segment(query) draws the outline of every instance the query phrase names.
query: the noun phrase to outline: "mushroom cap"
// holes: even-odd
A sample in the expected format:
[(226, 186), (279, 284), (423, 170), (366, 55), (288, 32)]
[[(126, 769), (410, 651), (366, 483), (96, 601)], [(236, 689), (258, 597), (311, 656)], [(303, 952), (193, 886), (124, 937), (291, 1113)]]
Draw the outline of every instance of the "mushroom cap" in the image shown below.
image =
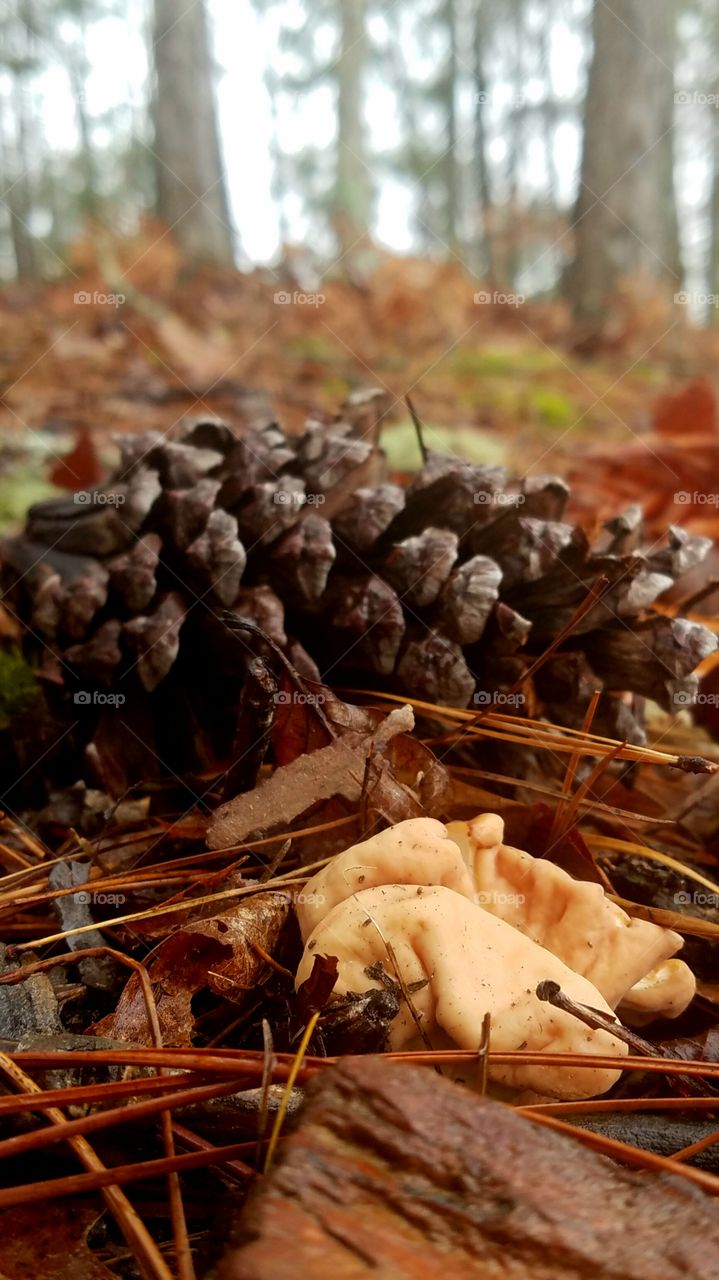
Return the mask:
[(622, 1020), (632, 1025), (640, 1026), (658, 1017), (675, 1018), (686, 1009), (696, 993), (696, 978), (684, 961), (670, 958), (648, 973), (628, 991), (621, 1003), (619, 1012)]
[[(340, 902), (318, 923), (307, 941), (295, 981), (298, 987), (310, 974), (315, 953), (338, 957), (337, 994), (363, 992), (382, 983), (367, 976), (366, 967), (379, 960), (390, 978), (399, 979), (405, 990), (414, 983), (427, 983), (411, 995), (412, 1006), (428, 1038), (439, 1028), (461, 1049), (478, 1050), (485, 1013), (491, 1013), (491, 1049), (499, 1052), (526, 1048), (534, 1051), (606, 1055), (620, 1059), (627, 1054), (627, 1046), (606, 1031), (590, 1029), (572, 1015), (536, 998), (537, 984), (546, 978), (557, 982), (570, 998), (611, 1015), (610, 1007), (590, 981), (568, 968), (558, 957), (450, 887), (397, 884), (367, 888)], [(506, 1066), (491, 1064), (489, 1074), (498, 1083), (564, 1098), (588, 1098), (606, 1092), (619, 1079), (621, 1068), (540, 1065)], [(407, 1047), (417, 1036), (417, 1025), (406, 1001), (391, 1026), (389, 1043), (392, 1050)]]
[(478, 904), (494, 916), (502, 919), (551, 951), (575, 971), (589, 979), (613, 1009), (641, 979), (664, 963), (684, 945), (680, 934), (645, 920), (632, 918), (608, 898), (600, 884), (577, 880), (551, 862), (502, 843), (503, 821), (497, 814), (484, 814), (471, 822), (451, 822), (446, 829), (459, 846), (473, 877)]
[(428, 818), (416, 818), (401, 822), (338, 854), (306, 884), (304, 891), (296, 898), (296, 910), (304, 942), (323, 917), (338, 904), (357, 892), (383, 884), (444, 885), (470, 900), (474, 899), (474, 884), (459, 849), (454, 841), (448, 838), (446, 828), (441, 822)]

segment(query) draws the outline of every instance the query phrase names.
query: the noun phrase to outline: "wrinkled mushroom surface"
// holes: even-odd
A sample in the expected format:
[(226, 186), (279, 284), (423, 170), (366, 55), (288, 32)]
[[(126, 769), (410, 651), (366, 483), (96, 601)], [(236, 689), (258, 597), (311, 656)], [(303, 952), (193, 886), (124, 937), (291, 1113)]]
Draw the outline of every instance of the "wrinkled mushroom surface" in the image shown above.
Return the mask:
[[(607, 1032), (591, 1030), (576, 1018), (536, 998), (536, 987), (543, 979), (555, 980), (572, 999), (611, 1014), (610, 1008), (593, 985), (532, 940), (450, 888), (394, 884), (365, 889), (334, 906), (309, 936), (295, 982), (299, 986), (310, 974), (315, 953), (338, 958), (338, 996), (382, 984), (368, 977), (366, 968), (379, 960), (388, 976), (407, 988), (425, 982), (411, 997), (412, 1007), (429, 1039), (438, 1028), (461, 1049), (476, 1050), (481, 1043), (484, 1014), (491, 1013), (491, 1043), (494, 1051), (510, 1051), (525, 1047), (539, 1051), (606, 1054), (621, 1059), (627, 1047)], [(583, 1098), (606, 1092), (619, 1078), (620, 1069), (541, 1066), (490, 1066), (490, 1077), (500, 1084), (534, 1090), (543, 1095)], [(400, 1050), (414, 1044), (419, 1028), (406, 1002), (391, 1026), (389, 1047)]]
[(308, 882), (296, 908), (302, 936), (304, 941), (320, 921), (334, 907), (355, 893), (385, 884), (442, 885), (473, 901), (475, 892), (472, 877), (455, 842), (448, 838), (445, 826), (435, 819), (418, 818), (401, 822), (338, 854)]
[(676, 1017), (688, 1004), (696, 991), (692, 971), (679, 960), (671, 969), (665, 963), (684, 945), (680, 934), (648, 921), (632, 918), (609, 899), (600, 884), (576, 880), (552, 862), (503, 844), (503, 821), (497, 814), (485, 814), (469, 822), (452, 822), (445, 828), (460, 849), (473, 878), (478, 902), (489, 913), (506, 921), (558, 956), (572, 969), (590, 979), (614, 1010), (623, 999), (630, 1001), (634, 985), (644, 980), (640, 996), (644, 1015)]
[[(626, 1020), (640, 1024), (658, 1016), (677, 1016), (692, 999), (696, 983), (686, 964), (672, 958), (683, 942), (676, 932), (630, 917), (612, 902), (599, 884), (575, 880), (555, 864), (503, 844), (504, 824), (499, 815), (486, 813), (472, 821), (443, 824), (431, 819), (412, 819), (396, 825), (336, 856), (308, 882), (296, 905), (305, 949), (296, 979), (298, 987), (310, 974), (315, 954), (338, 957), (337, 996), (382, 985), (366, 971), (379, 960), (388, 979), (399, 982), (405, 999), (391, 1026), (389, 1044), (394, 1049), (422, 1046), (420, 1032), (437, 1047), (479, 1048), (485, 1014), (491, 1014), (491, 1041), (494, 1052), (524, 1048), (541, 1052), (600, 1053), (621, 1059), (626, 1046), (608, 1031), (592, 1031), (577, 1018), (536, 998), (537, 983), (554, 980), (572, 1000), (610, 1014), (619, 1005)], [(619, 1076), (620, 1069), (492, 1065), (490, 1076), (497, 1084), (532, 1090), (544, 1096), (587, 1097), (606, 1092)]]

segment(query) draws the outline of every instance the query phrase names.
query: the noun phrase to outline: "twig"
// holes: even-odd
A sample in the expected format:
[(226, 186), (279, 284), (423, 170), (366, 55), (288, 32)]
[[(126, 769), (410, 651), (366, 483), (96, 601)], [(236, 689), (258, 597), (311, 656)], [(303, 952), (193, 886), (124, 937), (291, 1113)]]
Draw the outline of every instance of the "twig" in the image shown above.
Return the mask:
[[(545, 1001), (575, 1017), (590, 1028), (605, 1031), (624, 1043), (637, 1054), (660, 1060), (665, 1055), (653, 1045), (637, 1035), (612, 1016), (574, 1001), (562, 991), (558, 983), (551, 980), (546, 980), (539, 983), (536, 989), (536, 995), (540, 1001)], [(675, 1073), (670, 1073), (686, 1087), (694, 1092), (698, 1086), (693, 1081)]]
[(269, 1109), (269, 1093), (275, 1061), (273, 1037), (271, 1027), (267, 1019), (263, 1018), (262, 1025), (264, 1051), (263, 1056), (261, 1089), (257, 1131), (257, 1145), (255, 1161), (257, 1170), (260, 1166), (262, 1153), (262, 1146), (265, 1139)]

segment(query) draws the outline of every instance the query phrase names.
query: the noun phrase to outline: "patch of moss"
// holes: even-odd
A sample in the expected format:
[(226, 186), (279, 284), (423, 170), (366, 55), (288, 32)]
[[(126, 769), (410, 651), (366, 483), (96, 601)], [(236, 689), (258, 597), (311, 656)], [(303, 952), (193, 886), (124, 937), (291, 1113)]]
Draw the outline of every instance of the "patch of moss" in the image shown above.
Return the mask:
[(23, 520), (29, 507), (34, 503), (58, 494), (58, 490), (44, 478), (37, 468), (9, 468), (0, 478), (0, 534)]
[[(476, 464), (489, 465), (504, 465), (507, 460), (505, 447), (501, 440), (490, 434), (471, 427), (449, 427), (432, 423), (423, 423), (423, 438), (428, 449), (456, 455)], [(421, 456), (414, 426), (410, 419), (404, 419), (387, 427), (382, 431), (380, 444), (387, 454), (389, 467), (393, 471), (416, 471), (421, 465)]]
[(482, 349), (459, 346), (448, 358), (449, 366), (454, 374), (459, 377), (507, 377), (518, 378), (556, 369), (560, 364), (559, 358), (552, 352), (546, 350)]
[(0, 650), (0, 730), (11, 728), (15, 719), (32, 711), (40, 706), (42, 699), (42, 691), (30, 666), (17, 648), (12, 648), (7, 650)]
[(336, 348), (332, 345), (320, 334), (305, 333), (287, 341), (285, 346), (286, 354), (292, 358), (298, 359), (311, 360), (336, 364), (340, 354)]
[(328, 403), (334, 407), (344, 402), (349, 394), (350, 390), (350, 385), (345, 379), (337, 375), (331, 375), (323, 380), (321, 388), (323, 394)]
[(570, 426), (575, 419), (579, 416), (575, 406), (569, 398), (561, 392), (543, 388), (538, 388), (530, 394), (530, 403), (533, 410), (547, 426), (560, 428)]

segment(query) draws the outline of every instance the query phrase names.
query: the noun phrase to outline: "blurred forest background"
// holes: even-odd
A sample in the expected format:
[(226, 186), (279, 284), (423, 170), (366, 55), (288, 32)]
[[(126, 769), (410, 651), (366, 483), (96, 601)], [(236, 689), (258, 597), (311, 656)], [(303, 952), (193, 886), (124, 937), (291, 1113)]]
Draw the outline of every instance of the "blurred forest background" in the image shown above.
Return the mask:
[(416, 388), (428, 431), (484, 428), (481, 455), (520, 454), (528, 471), (550, 451), (554, 467), (571, 470), (575, 454), (608, 440), (634, 445), (653, 426), (652, 398), (715, 367), (719, 309), (719, 9), (706, 0), (344, 0), (0, 0), (0, 140), (4, 185), (0, 213), (1, 427), (11, 433), (24, 424), (54, 457), (72, 432), (147, 428), (197, 410), (256, 420), (270, 404), (294, 430), (308, 412), (333, 412), (356, 389), (373, 384), (388, 395), (387, 417), (402, 438), (410, 428), (403, 396)]

